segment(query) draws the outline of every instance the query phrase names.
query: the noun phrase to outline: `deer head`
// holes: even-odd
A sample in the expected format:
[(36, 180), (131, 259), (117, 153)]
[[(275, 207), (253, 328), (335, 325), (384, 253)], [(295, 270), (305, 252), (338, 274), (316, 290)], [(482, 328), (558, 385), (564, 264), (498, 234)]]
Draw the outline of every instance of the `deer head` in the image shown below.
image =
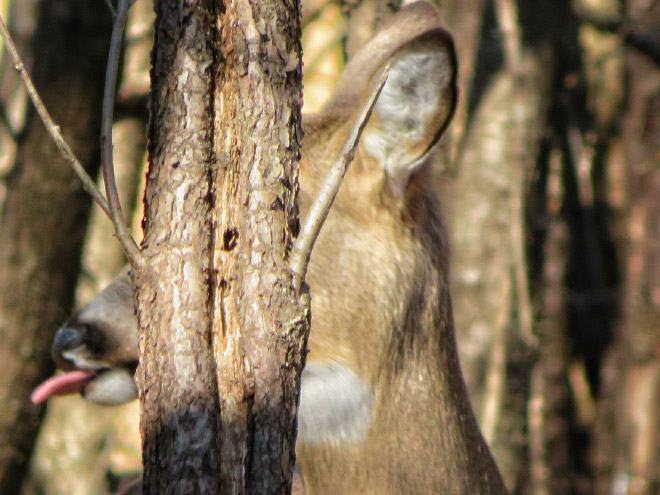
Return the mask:
[[(387, 63), (391, 73), (373, 112), (344, 183), (312, 254), (307, 280), (311, 288), (313, 320), (306, 368), (303, 375), (297, 453), (308, 494), (396, 494), (407, 493), (504, 494), (503, 484), (471, 410), (457, 356), (448, 283), (449, 252), (446, 228), (431, 180), (432, 149), (452, 117), (456, 102), (456, 61), (451, 36), (441, 28), (436, 9), (420, 1), (404, 8), (349, 63), (330, 102), (319, 114), (303, 116), (305, 134), (300, 172), (301, 208), (304, 214), (343, 144), (374, 79)], [(102, 404), (118, 404), (138, 396), (132, 377), (138, 357), (137, 330), (130, 279), (124, 272), (90, 304), (79, 311), (57, 334), (52, 348), (55, 361), (63, 370), (76, 370), (72, 375), (51, 379), (33, 394), (38, 402), (55, 393), (80, 391), (86, 399)]]

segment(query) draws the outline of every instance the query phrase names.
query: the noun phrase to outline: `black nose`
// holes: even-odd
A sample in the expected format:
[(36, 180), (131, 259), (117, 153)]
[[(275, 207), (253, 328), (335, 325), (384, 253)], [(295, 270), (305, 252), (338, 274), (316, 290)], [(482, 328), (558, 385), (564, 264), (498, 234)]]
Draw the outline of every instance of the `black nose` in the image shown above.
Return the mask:
[(62, 353), (76, 348), (83, 344), (85, 337), (85, 332), (78, 329), (63, 327), (58, 330), (55, 336), (51, 350), (52, 356), (58, 367), (64, 370), (71, 370), (75, 368), (71, 362), (63, 357)]

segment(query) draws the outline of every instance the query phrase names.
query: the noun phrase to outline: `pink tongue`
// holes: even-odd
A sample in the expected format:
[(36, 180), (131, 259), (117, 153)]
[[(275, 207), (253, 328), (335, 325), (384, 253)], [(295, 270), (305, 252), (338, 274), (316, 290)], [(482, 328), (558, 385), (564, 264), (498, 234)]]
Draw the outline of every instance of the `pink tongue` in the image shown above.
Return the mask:
[(81, 392), (85, 386), (93, 378), (93, 373), (88, 371), (75, 371), (73, 372), (61, 374), (50, 378), (38, 386), (31, 394), (31, 400), (34, 404), (38, 404), (55, 395), (63, 395)]

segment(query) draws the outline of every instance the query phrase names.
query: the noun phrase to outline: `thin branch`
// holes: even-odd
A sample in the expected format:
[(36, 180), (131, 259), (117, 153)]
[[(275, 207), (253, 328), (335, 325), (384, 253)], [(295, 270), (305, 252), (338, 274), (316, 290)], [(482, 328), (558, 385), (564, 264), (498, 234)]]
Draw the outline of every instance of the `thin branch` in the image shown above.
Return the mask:
[(0, 34), (5, 43), (8, 52), (12, 60), (14, 68), (18, 73), (36, 110), (43, 122), (47, 130), (64, 159), (69, 163), (82, 182), (85, 190), (90, 193), (95, 201), (108, 216), (111, 217), (109, 206), (102, 194), (97, 188), (95, 182), (87, 173), (73, 151), (63, 137), (58, 126), (54, 122), (47, 110), (26, 70), (10, 34), (1, 15), (0, 16)]
[(106, 4), (112, 15), (113, 19), (116, 19), (117, 15), (117, 13), (111, 1), (112, 0), (105, 0)]
[(119, 0), (116, 16), (113, 26), (107, 67), (103, 100), (101, 142), (102, 172), (112, 220), (117, 237), (129, 261), (134, 268), (141, 265), (143, 260), (138, 246), (132, 237), (124, 220), (123, 216), (114, 173), (112, 131), (114, 104), (119, 61), (124, 29), (128, 10), (131, 5), (131, 0)]
[(331, 169), (310, 210), (300, 235), (296, 241), (292, 251), (291, 266), (294, 276), (293, 286), (295, 291), (299, 292), (306, 275), (308, 265), (313, 247), (337, 194), (348, 168), (354, 157), (357, 146), (362, 133), (370, 117), (376, 102), (387, 80), (390, 66), (386, 66), (382, 72), (378, 81), (360, 112), (348, 136), (341, 149), (337, 160)]
[[(527, 345), (534, 349), (538, 346), (538, 340), (534, 332), (533, 312), (529, 291), (529, 281), (527, 269), (525, 229), (524, 190), (525, 179), (524, 174), (524, 168), (527, 161), (524, 157), (524, 151), (520, 150), (517, 154), (518, 158), (514, 164), (514, 172), (513, 191), (510, 198), (511, 210), (511, 227), (510, 231), (511, 237), (515, 286), (517, 295), (517, 309), (521, 336)], [(525, 119), (523, 115), (522, 103), (519, 97), (515, 97), (513, 107), (514, 118), (519, 129), (524, 128)]]

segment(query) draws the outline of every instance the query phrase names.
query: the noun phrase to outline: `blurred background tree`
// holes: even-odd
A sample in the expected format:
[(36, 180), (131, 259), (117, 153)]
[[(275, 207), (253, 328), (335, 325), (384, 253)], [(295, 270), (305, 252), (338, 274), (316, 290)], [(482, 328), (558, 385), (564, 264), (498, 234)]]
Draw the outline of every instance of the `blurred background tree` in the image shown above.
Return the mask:
[[(437, 174), (437, 186), (451, 222), (453, 293), (463, 371), (481, 424), (512, 494), (591, 494), (636, 495), (660, 493), (660, 147), (660, 2), (650, 0), (490, 1), (436, 1), (457, 45), (461, 96), (455, 119), (439, 150), (443, 165)], [(136, 403), (121, 409), (103, 409), (68, 396), (51, 401), (25, 483), (20, 470), (11, 471), (11, 481), (26, 494), (100, 494), (116, 488), (140, 468)], [(32, 302), (18, 308), (19, 320), (0, 305), (0, 355), (24, 359), (5, 373), (7, 385), (28, 374), (19, 393), (0, 385), (0, 418), (14, 417), (33, 425), (17, 451), (26, 465), (38, 423), (39, 409), (26, 407), (30, 384), (49, 371), (48, 347), (54, 331), (70, 311), (73, 283), (19, 293), (3, 274), (2, 288)], [(35, 143), (27, 129), (40, 126), (26, 104), (24, 94), (4, 53), (0, 53), (0, 184), (2, 249), (14, 243), (13, 223), (46, 231), (38, 222), (52, 213), (73, 214), (73, 204), (57, 203), (58, 189), (49, 187), (22, 200), (25, 208), (12, 207), (12, 195), (18, 194), (24, 158), (38, 149), (41, 170), (66, 170), (42, 150), (45, 137)], [(324, 104), (345, 61), (400, 5), (393, 0), (304, 0), (305, 111), (314, 111)], [(141, 205), (153, 8), (148, 0), (139, 0), (131, 9), (116, 113), (115, 136), (119, 180), (125, 209), (132, 212), (135, 235), (140, 238)], [(38, 26), (73, 10), (80, 16), (90, 9), (103, 19), (102, 5), (51, 0), (3, 0), (0, 4), (36, 74), (48, 67), (51, 83), (68, 63), (39, 55), (47, 45)], [(75, 306), (81, 306), (105, 286), (124, 263), (109, 222), (95, 208), (89, 225), (80, 213), (74, 227), (87, 234)], [(98, 136), (83, 113), (101, 111), (78, 86), (53, 86), (52, 113), (66, 133), (82, 126), (90, 137), (72, 139), (96, 146)], [(76, 273), (78, 251), (70, 247), (62, 254), (39, 251), (33, 274), (73, 277)], [(85, 65), (80, 84), (91, 88), (103, 74), (106, 49), (97, 70)], [(46, 284), (7, 256), (8, 275)], [(84, 58), (80, 39), (67, 48), (71, 60)], [(20, 333), (30, 352), (18, 353), (11, 331)], [(63, 179), (76, 198), (82, 195), (77, 179)], [(64, 31), (86, 24), (65, 16)], [(109, 13), (106, 33), (99, 29), (85, 36), (109, 39)], [(0, 474), (10, 466), (12, 456), (1, 455)], [(47, 214), (27, 204), (52, 205)], [(89, 150), (89, 167), (96, 167), (94, 150)], [(28, 318), (39, 309), (48, 319)], [(20, 223), (17, 211), (34, 216)]]

